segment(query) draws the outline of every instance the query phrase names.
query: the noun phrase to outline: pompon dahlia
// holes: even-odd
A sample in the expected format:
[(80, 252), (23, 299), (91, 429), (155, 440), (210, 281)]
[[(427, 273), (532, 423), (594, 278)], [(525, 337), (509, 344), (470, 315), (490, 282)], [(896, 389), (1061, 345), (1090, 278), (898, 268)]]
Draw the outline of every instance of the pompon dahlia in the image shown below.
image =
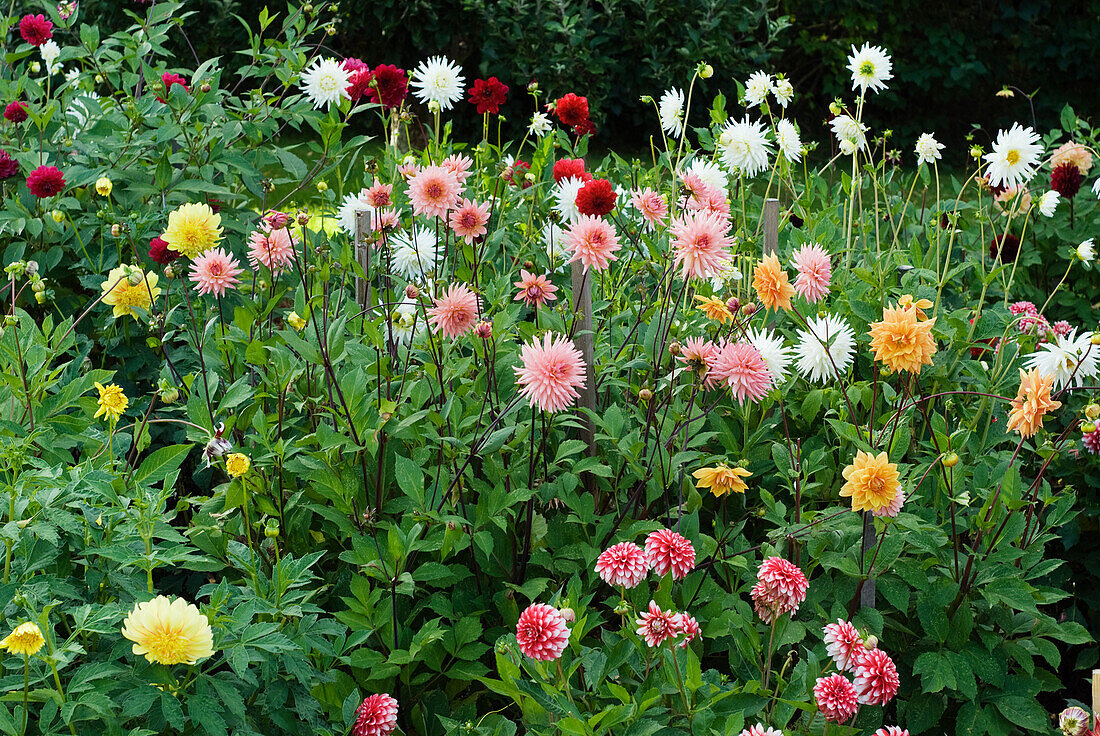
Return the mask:
[(575, 203), (580, 214), (603, 217), (611, 212), (615, 207), (617, 195), (611, 183), (604, 179), (592, 179), (584, 184), (578, 192)]
[(651, 600), (647, 611), (643, 611), (636, 621), (638, 635), (644, 638), (649, 647), (658, 647), (666, 640), (674, 638), (679, 635), (678, 615), (671, 611), (662, 611), (656, 603)]
[(827, 722), (841, 723), (848, 720), (856, 711), (858, 705), (855, 687), (847, 678), (839, 674), (834, 674), (830, 676), (818, 678), (813, 691), (817, 707)]
[(851, 463), (843, 469), (842, 475), (846, 482), (840, 491), (840, 496), (852, 498), (852, 511), (874, 511), (888, 507), (894, 500), (899, 489), (899, 475), (896, 464), (890, 463), (886, 451), (876, 455), (859, 450)]
[(895, 665), (890, 657), (880, 649), (873, 649), (864, 653), (856, 664), (854, 685), (859, 703), (865, 705), (886, 705), (897, 693), (900, 685), (900, 681)]
[(1086, 450), (1092, 454), (1100, 454), (1100, 428), (1091, 432), (1082, 433), (1082, 442)]
[(1051, 189), (1067, 199), (1072, 199), (1078, 192), (1084, 177), (1076, 165), (1072, 163), (1064, 163), (1055, 167), (1052, 173), (1050, 184)]
[(831, 263), (829, 255), (822, 246), (814, 243), (809, 243), (802, 246), (793, 256), (792, 261), (798, 273), (793, 286), (795, 292), (811, 303), (817, 302), (828, 294), (831, 280)]
[(685, 280), (690, 277), (699, 278), (710, 278), (719, 272), (730, 260), (732, 240), (728, 235), (728, 223), (722, 215), (708, 210), (694, 210), (686, 213), (672, 221), (670, 232), (673, 238), (674, 264), (681, 266), (681, 277)]
[(701, 634), (701, 629), (696, 619), (687, 613), (678, 613), (674, 615), (674, 621), (683, 639), (678, 646), (685, 649), (691, 641)]
[(409, 80), (404, 70), (392, 65), (384, 64), (376, 66), (372, 73), (370, 83), (366, 93), (372, 101), (382, 105), (384, 109), (393, 109), (399, 107), (407, 96)]
[(11, 156), (7, 151), (0, 149), (0, 180), (5, 180), (19, 174), (19, 165)]
[(456, 338), (470, 331), (476, 322), (478, 314), (478, 296), (464, 284), (451, 284), (442, 295), (435, 299), (433, 307), (427, 310), (429, 324), (436, 329), (445, 337)]
[(615, 229), (610, 223), (601, 218), (582, 214), (579, 219), (567, 232), (564, 245), (565, 249), (572, 252), (569, 262), (579, 261), (588, 269), (599, 271), (607, 269), (611, 261), (619, 260), (614, 254), (620, 247)]
[(889, 306), (884, 309), (882, 320), (871, 324), (869, 334), (876, 361), (883, 362), (895, 372), (908, 371), (919, 375), (924, 364), (931, 365), (936, 346), (931, 331), (936, 319), (919, 320), (917, 310)]
[(468, 92), (468, 101), (475, 106), (479, 114), (499, 114), (499, 109), (506, 101), (509, 87), (501, 82), (497, 77), (493, 76), (488, 79), (477, 79)]
[(571, 178), (577, 178), (585, 182), (591, 181), (593, 176), (585, 170), (585, 164), (583, 160), (579, 159), (561, 159), (555, 162), (552, 169), (552, 175), (556, 183), (560, 184), (564, 179)]
[(863, 639), (856, 628), (849, 622), (839, 619), (835, 623), (827, 624), (823, 630), (827, 653), (833, 660), (840, 671), (852, 671), (855, 667), (856, 660), (864, 649)]
[(3, 117), (10, 122), (15, 123), (19, 123), (25, 121), (29, 116), (27, 104), (19, 100), (15, 100), (7, 104), (4, 110)]
[(689, 540), (677, 533), (667, 529), (662, 529), (649, 534), (645, 542), (645, 555), (655, 572), (659, 575), (663, 575), (671, 571), (673, 579), (683, 579), (695, 566), (696, 554), (694, 548)]
[(795, 293), (795, 289), (788, 282), (788, 276), (781, 266), (775, 254), (768, 254), (755, 265), (753, 285), (758, 297), (768, 310), (780, 310), (789, 311), (791, 307), (791, 298)]
[(764, 726), (761, 722), (743, 730), (738, 736), (784, 736), (781, 730)]
[(541, 343), (537, 337), (521, 349), (522, 367), (514, 367), (520, 394), (527, 398), (530, 406), (544, 411), (555, 412), (563, 410), (571, 406), (579, 395), (576, 389), (585, 386), (585, 365), (582, 355), (571, 340), (564, 336), (548, 332)]
[(600, 554), (594, 569), (607, 584), (617, 586), (621, 586), (628, 589), (636, 587), (646, 575), (649, 569), (649, 563), (642, 549), (634, 543), (622, 542), (612, 546)]
[(740, 405), (747, 399), (753, 403), (759, 402), (772, 387), (772, 374), (758, 350), (750, 344), (739, 342), (723, 344), (717, 352), (711, 366), (711, 372), (716, 380), (725, 382), (729, 387), (733, 396)]
[(534, 603), (522, 612), (517, 623), (516, 636), (521, 652), (532, 659), (547, 661), (558, 659), (568, 644), (570, 633), (564, 618), (557, 609), (543, 603)]
[(36, 46), (40, 46), (52, 38), (52, 33), (53, 23), (41, 14), (33, 15), (28, 13), (20, 20), (19, 25), (20, 35), (26, 42)]
[(895, 725), (885, 726), (876, 731), (873, 736), (909, 736), (908, 730)]
[(46, 198), (57, 194), (64, 190), (66, 182), (63, 173), (55, 166), (38, 166), (27, 178), (26, 183), (32, 194), (39, 198)]
[(392, 732), (396, 726), (398, 707), (398, 701), (388, 694), (373, 694), (363, 700), (356, 713), (356, 720), (352, 729), (352, 736), (386, 736)]
[(1051, 399), (1051, 391), (1055, 378), (1052, 374), (1040, 374), (1036, 368), (1026, 372), (1020, 369), (1021, 382), (1017, 395), (1012, 401), (1012, 408), (1009, 413), (1006, 431), (1016, 431), (1024, 438), (1032, 437), (1042, 426), (1045, 414), (1062, 406), (1061, 402)]
[(808, 588), (808, 582), (805, 576), (797, 566), (779, 557), (771, 557), (764, 560), (759, 568), (757, 582), (750, 593), (757, 613), (764, 622), (770, 624), (780, 615), (797, 612), (799, 606), (805, 599)]
[(575, 127), (584, 123), (589, 120), (589, 106), (587, 98), (569, 93), (556, 100), (553, 105), (555, 114), (564, 125)]
[(409, 178), (407, 193), (415, 214), (430, 217), (445, 217), (448, 211), (455, 208), (458, 202), (460, 187), (456, 176), (450, 171), (440, 166), (433, 165), (422, 168)]

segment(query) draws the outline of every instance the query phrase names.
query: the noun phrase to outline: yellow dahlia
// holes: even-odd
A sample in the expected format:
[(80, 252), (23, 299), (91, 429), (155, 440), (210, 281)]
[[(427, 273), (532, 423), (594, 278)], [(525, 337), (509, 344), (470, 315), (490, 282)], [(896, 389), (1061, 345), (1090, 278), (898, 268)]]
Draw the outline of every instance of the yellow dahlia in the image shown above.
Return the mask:
[(853, 511), (877, 511), (889, 506), (897, 494), (899, 486), (899, 475), (896, 464), (890, 463), (886, 451), (876, 455), (859, 451), (851, 464), (844, 468), (841, 475), (847, 481), (840, 491), (841, 497), (851, 497)]
[(927, 299), (915, 299), (911, 294), (905, 294), (900, 297), (898, 301), (898, 306), (906, 309), (915, 308), (916, 312), (917, 318), (924, 321), (927, 317), (924, 310), (934, 307), (933, 302)]
[(40, 629), (35, 623), (27, 622), (16, 627), (12, 633), (0, 641), (0, 648), (6, 649), (11, 654), (30, 656), (36, 654), (43, 646), (45, 641)]
[(697, 295), (694, 297), (699, 303), (696, 307), (704, 312), (709, 319), (719, 322), (723, 324), (728, 320), (732, 320), (733, 316), (726, 303), (714, 297), (708, 297)]
[(144, 655), (150, 662), (170, 665), (182, 663), (190, 664), (214, 654), (212, 632), (207, 618), (193, 605), (180, 598), (173, 599), (163, 596), (158, 596), (152, 600), (137, 604), (124, 621), (122, 631), (124, 637), (134, 642), (132, 650), (135, 655)]
[(694, 471), (693, 476), (697, 480), (696, 487), (709, 489), (716, 497), (720, 497), (729, 492), (744, 493), (748, 485), (741, 479), (752, 476), (750, 472), (740, 467), (729, 468), (723, 462), (713, 467), (705, 467)]
[(113, 315), (115, 319), (127, 315), (137, 319), (139, 315), (134, 311), (135, 307), (150, 313), (153, 300), (160, 296), (161, 290), (157, 285), (159, 278), (155, 273), (146, 274), (142, 269), (136, 266), (122, 265), (111, 270), (101, 286), (103, 293), (102, 302), (113, 307)]
[(250, 461), (248, 457), (240, 453), (230, 453), (226, 459), (226, 471), (231, 477), (236, 478), (241, 476), (248, 472), (250, 465)]
[(760, 300), (767, 309), (784, 310), (789, 311), (791, 307), (791, 298), (795, 293), (794, 287), (788, 282), (788, 276), (780, 265), (777, 257), (773, 254), (768, 254), (755, 266), (753, 285)]
[(220, 215), (215, 213), (206, 203), (190, 203), (182, 205), (169, 214), (168, 227), (161, 237), (174, 250), (189, 258), (192, 258), (218, 245), (222, 234)]
[(1055, 378), (1053, 374), (1040, 374), (1037, 368), (1026, 373), (1021, 368), (1020, 373), (1021, 382), (1016, 398), (1011, 401), (1013, 408), (1009, 411), (1007, 430), (1019, 432), (1025, 438), (1033, 436), (1042, 425), (1044, 415), (1048, 412), (1061, 407), (1062, 403), (1051, 398), (1051, 392)]
[(98, 409), (93, 418), (105, 416), (112, 422), (117, 422), (127, 408), (129, 402), (122, 389), (117, 384), (110, 384), (106, 386), (95, 381), (94, 385), (100, 394), (97, 401)]
[(919, 374), (923, 364), (932, 364), (932, 357), (936, 351), (935, 342), (931, 334), (932, 327), (935, 323), (935, 318), (928, 320), (920, 320), (917, 315), (921, 313), (919, 306), (913, 306), (909, 308), (900, 307), (894, 308), (887, 307), (884, 311), (882, 321), (872, 324), (869, 334), (872, 338), (871, 346), (875, 353), (875, 360), (884, 363), (896, 372), (907, 371)]

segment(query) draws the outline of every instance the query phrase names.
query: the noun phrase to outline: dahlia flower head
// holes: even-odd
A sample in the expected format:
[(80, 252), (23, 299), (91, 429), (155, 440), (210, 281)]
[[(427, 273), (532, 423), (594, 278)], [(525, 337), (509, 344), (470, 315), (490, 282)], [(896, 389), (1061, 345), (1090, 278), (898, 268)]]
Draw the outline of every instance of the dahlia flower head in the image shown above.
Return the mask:
[(834, 674), (827, 677), (818, 678), (813, 691), (817, 707), (827, 722), (842, 723), (850, 719), (857, 709), (858, 705), (856, 690), (852, 682), (840, 674)]
[(398, 707), (398, 701), (388, 694), (373, 694), (364, 699), (356, 712), (356, 719), (352, 729), (352, 736), (386, 736), (392, 732), (396, 726)]
[(659, 646), (666, 641), (674, 638), (679, 635), (679, 619), (676, 613), (672, 611), (662, 611), (656, 603), (651, 600), (648, 609), (642, 612), (636, 621), (637, 628), (636, 633), (645, 640), (646, 644), (651, 648)]
[(533, 603), (522, 612), (517, 623), (516, 636), (519, 647), (523, 654), (533, 659), (547, 661), (559, 659), (568, 644), (570, 633), (565, 619), (558, 609), (542, 603)]
[(792, 256), (792, 262), (798, 273), (793, 286), (795, 292), (811, 303), (815, 303), (823, 298), (828, 294), (831, 280), (831, 261), (829, 255), (822, 246), (815, 243), (806, 243)]
[(733, 342), (722, 345), (717, 351), (709, 370), (716, 380), (727, 383), (733, 397), (742, 406), (746, 399), (755, 404), (765, 397), (772, 386), (772, 373), (758, 350), (752, 344), (741, 342)]
[(757, 613), (764, 622), (770, 624), (782, 614), (794, 614), (805, 599), (808, 588), (808, 581), (800, 569), (790, 562), (778, 557), (768, 557), (760, 566), (756, 585), (752, 588), (751, 595)]
[(859, 703), (863, 705), (885, 705), (896, 695), (900, 686), (900, 681), (895, 664), (885, 652), (877, 648), (863, 652), (854, 669), (854, 683)]
[(764, 726), (763, 724), (758, 722), (757, 724), (743, 730), (738, 736), (784, 736), (783, 731)]
[(554, 333), (546, 333), (540, 343), (538, 336), (522, 347), (520, 356), (522, 365), (514, 368), (519, 393), (527, 398), (530, 406), (542, 411), (557, 412), (570, 407), (579, 396), (578, 388), (583, 388), (586, 383), (586, 367), (582, 355), (570, 338)]
[(472, 329), (478, 317), (479, 303), (477, 295), (464, 284), (453, 284), (435, 299), (433, 307), (427, 310), (429, 324), (447, 338), (455, 338), (459, 337)]
[(864, 652), (864, 641), (856, 628), (849, 622), (839, 619), (835, 623), (827, 624), (823, 630), (823, 636), (826, 646), (826, 651), (841, 672), (855, 670), (856, 659)]
[(1088, 732), (1090, 720), (1088, 713), (1083, 709), (1077, 706), (1070, 706), (1061, 712), (1058, 718), (1060, 730), (1064, 736), (1084, 736)]
[(650, 568), (650, 563), (641, 547), (629, 542), (622, 542), (612, 546), (600, 554), (596, 562), (595, 570), (605, 582), (611, 585), (631, 589), (637, 586), (646, 576)]
[(674, 580), (683, 579), (695, 566), (696, 554), (694, 548), (689, 540), (677, 533), (667, 529), (662, 529), (651, 533), (647, 536), (644, 547), (645, 555), (653, 570), (659, 575), (664, 575), (671, 572)]

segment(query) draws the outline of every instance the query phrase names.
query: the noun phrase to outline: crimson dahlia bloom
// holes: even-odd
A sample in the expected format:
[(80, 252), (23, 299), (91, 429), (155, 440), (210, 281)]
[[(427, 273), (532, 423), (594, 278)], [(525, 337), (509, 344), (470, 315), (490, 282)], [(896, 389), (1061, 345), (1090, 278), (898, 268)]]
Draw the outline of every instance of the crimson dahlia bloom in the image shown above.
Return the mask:
[(598, 131), (591, 119), (586, 119), (574, 126), (574, 131), (578, 136), (589, 135), (593, 135)]
[(579, 96), (573, 93), (568, 93), (554, 102), (554, 112), (562, 123), (570, 127), (575, 127), (589, 120), (589, 107), (587, 98)]
[(180, 257), (180, 253), (170, 248), (169, 244), (160, 237), (154, 237), (149, 242), (149, 257), (154, 261), (162, 265), (167, 265), (173, 261)]
[(19, 173), (19, 168), (18, 164), (10, 155), (7, 151), (0, 149), (0, 180), (5, 180), (14, 176)]
[(22, 37), (26, 42), (36, 46), (40, 46), (52, 38), (52, 30), (53, 24), (41, 14), (35, 15), (28, 14), (22, 18), (19, 24), (20, 33)]
[(375, 67), (367, 93), (373, 102), (381, 104), (385, 109), (391, 109), (399, 107), (407, 96), (409, 81), (404, 70), (393, 65), (383, 64)]
[(6, 106), (3, 114), (4, 118), (13, 123), (19, 123), (25, 121), (28, 117), (27, 107), (26, 103), (17, 100), (11, 102)]
[(486, 80), (480, 79), (476, 80), (469, 91), (469, 102), (475, 106), (479, 114), (499, 114), (499, 110), (506, 100), (509, 87), (501, 82), (494, 76)]
[(183, 77), (177, 74), (165, 72), (162, 76), (162, 83), (164, 87), (163, 97), (159, 93), (157, 96), (158, 101), (165, 103), (172, 85), (178, 84), (183, 87), (185, 91), (189, 91), (189, 87)]
[(369, 95), (370, 86), (373, 76), (367, 64), (356, 58), (349, 58), (343, 59), (342, 67), (350, 73), (349, 83), (346, 90), (352, 102), (356, 102), (365, 96)]
[(1058, 192), (1061, 196), (1071, 200), (1078, 192), (1084, 177), (1075, 163), (1064, 163), (1059, 165), (1053, 170), (1051, 178), (1051, 189)]
[(585, 171), (585, 162), (581, 159), (560, 159), (554, 163), (552, 174), (556, 183), (560, 184), (564, 179), (571, 178), (579, 178), (586, 182), (593, 179), (592, 175)]
[(616, 204), (617, 194), (609, 181), (601, 179), (592, 179), (583, 185), (576, 196), (576, 204), (579, 212), (583, 215), (604, 216), (610, 213)]
[(63, 173), (55, 166), (39, 166), (27, 177), (27, 184), (32, 194), (40, 198), (52, 196), (61, 192), (65, 186), (65, 179)]

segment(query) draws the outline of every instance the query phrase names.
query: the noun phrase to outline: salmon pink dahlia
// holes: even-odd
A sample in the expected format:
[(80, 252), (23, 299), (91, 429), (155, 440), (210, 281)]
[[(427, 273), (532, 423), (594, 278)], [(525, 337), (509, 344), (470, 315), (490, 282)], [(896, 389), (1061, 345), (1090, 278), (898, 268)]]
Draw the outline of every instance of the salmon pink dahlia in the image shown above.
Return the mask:
[(667, 529), (662, 529), (649, 534), (645, 542), (645, 555), (651, 566), (658, 575), (664, 575), (671, 571), (673, 579), (683, 579), (695, 566), (696, 554), (694, 548), (689, 540), (677, 533)]
[(693, 210), (672, 221), (670, 232), (674, 239), (672, 243), (675, 264), (681, 266), (681, 278), (710, 278), (719, 272), (729, 262), (732, 239), (727, 236), (728, 225), (723, 215), (707, 210)]
[(273, 230), (266, 222), (262, 222), (259, 230), (254, 231), (250, 236), (250, 246), (248, 256), (251, 265), (253, 269), (257, 268), (257, 264), (262, 264), (274, 273), (278, 273), (286, 269), (291, 264), (294, 254), (294, 245), (288, 228)]
[(794, 255), (792, 260), (798, 274), (793, 285), (795, 292), (811, 303), (818, 301), (828, 294), (831, 277), (831, 261), (828, 253), (818, 244), (810, 243), (802, 246)]
[(650, 188), (646, 188), (642, 190), (635, 190), (631, 195), (631, 203), (641, 214), (646, 223), (652, 226), (662, 221), (668, 213), (668, 205), (663, 195)]
[(602, 217), (610, 213), (614, 208), (617, 198), (617, 194), (609, 181), (602, 179), (592, 179), (584, 184), (578, 192), (576, 199), (576, 206), (581, 215), (589, 215)]
[(489, 213), (487, 204), (479, 204), (474, 200), (464, 198), (450, 214), (449, 219), (449, 224), (453, 232), (468, 244), (487, 233), (486, 225), (489, 219)]
[(456, 206), (460, 190), (460, 186), (454, 174), (443, 167), (431, 165), (419, 170), (410, 175), (407, 192), (415, 214), (430, 217), (445, 217), (448, 211)]
[(537, 307), (543, 306), (550, 301), (556, 300), (557, 287), (550, 282), (548, 276), (540, 274), (533, 274), (521, 268), (521, 280), (513, 283), (519, 290), (513, 300), (524, 300), (528, 306)]
[(858, 707), (855, 688), (849, 680), (840, 674), (834, 674), (830, 676), (818, 678), (813, 691), (817, 707), (827, 721), (837, 723), (845, 722), (854, 714)]
[(556, 412), (568, 408), (579, 395), (576, 389), (585, 386), (585, 365), (582, 355), (569, 338), (548, 332), (540, 343), (537, 337), (521, 349), (522, 367), (514, 367), (520, 394), (528, 399), (529, 405), (543, 411)]
[(772, 386), (772, 374), (759, 351), (749, 343), (733, 342), (721, 346), (714, 357), (711, 370), (716, 380), (724, 382), (728, 385), (734, 398), (742, 405), (747, 398), (752, 403), (758, 402), (765, 396)]
[(615, 228), (609, 223), (601, 218), (582, 214), (577, 222), (567, 231), (564, 248), (573, 254), (569, 262), (580, 261), (586, 268), (601, 271), (607, 269), (611, 261), (618, 260), (614, 253), (620, 249)]
[(395, 729), (398, 709), (398, 702), (388, 694), (373, 694), (363, 700), (356, 713), (356, 720), (352, 730), (352, 736), (387, 736)]
[(199, 294), (213, 294), (218, 297), (223, 296), (226, 290), (236, 286), (240, 281), (237, 277), (243, 272), (237, 259), (222, 249), (218, 248), (208, 250), (195, 258), (192, 264), (190, 279), (195, 285)]
[(364, 201), (371, 207), (377, 210), (389, 207), (393, 205), (392, 184), (383, 184), (376, 179), (373, 184), (362, 196)]
[(469, 175), (474, 162), (468, 156), (461, 154), (452, 154), (443, 160), (440, 165), (446, 170), (450, 172), (454, 175), (460, 186), (464, 185)]
[(852, 671), (855, 667), (856, 660), (864, 650), (863, 640), (857, 629), (849, 622), (839, 619), (835, 623), (827, 624), (824, 628), (824, 638), (827, 653), (833, 660), (840, 671)]
[(751, 593), (757, 613), (764, 622), (770, 624), (780, 615), (796, 613), (799, 606), (805, 599), (808, 586), (808, 582), (801, 570), (790, 562), (778, 557), (771, 557), (764, 560), (758, 572), (758, 580)]
[(612, 546), (600, 554), (594, 569), (607, 584), (615, 586), (621, 586), (628, 589), (636, 587), (646, 575), (649, 569), (649, 563), (642, 549), (635, 544), (627, 542), (623, 542)]
[(564, 618), (558, 610), (546, 604), (534, 603), (522, 612), (517, 623), (516, 636), (521, 652), (532, 659), (547, 661), (558, 659), (568, 644), (570, 633)]
[(660, 646), (664, 641), (674, 638), (680, 634), (678, 623), (678, 615), (671, 611), (662, 611), (656, 603), (651, 600), (647, 611), (643, 611), (636, 621), (638, 635), (644, 638), (650, 648)]
[(897, 693), (900, 685), (900, 681), (895, 665), (889, 655), (879, 649), (873, 649), (864, 653), (856, 664), (855, 671), (855, 687), (859, 703), (865, 705), (886, 705)]
[(441, 296), (435, 299), (433, 307), (427, 310), (429, 324), (440, 332), (445, 337), (456, 338), (472, 330), (478, 316), (478, 297), (464, 284), (456, 284), (450, 286)]
[(66, 182), (63, 173), (55, 166), (38, 166), (27, 178), (27, 186), (36, 197), (43, 198), (55, 195), (64, 190)]

